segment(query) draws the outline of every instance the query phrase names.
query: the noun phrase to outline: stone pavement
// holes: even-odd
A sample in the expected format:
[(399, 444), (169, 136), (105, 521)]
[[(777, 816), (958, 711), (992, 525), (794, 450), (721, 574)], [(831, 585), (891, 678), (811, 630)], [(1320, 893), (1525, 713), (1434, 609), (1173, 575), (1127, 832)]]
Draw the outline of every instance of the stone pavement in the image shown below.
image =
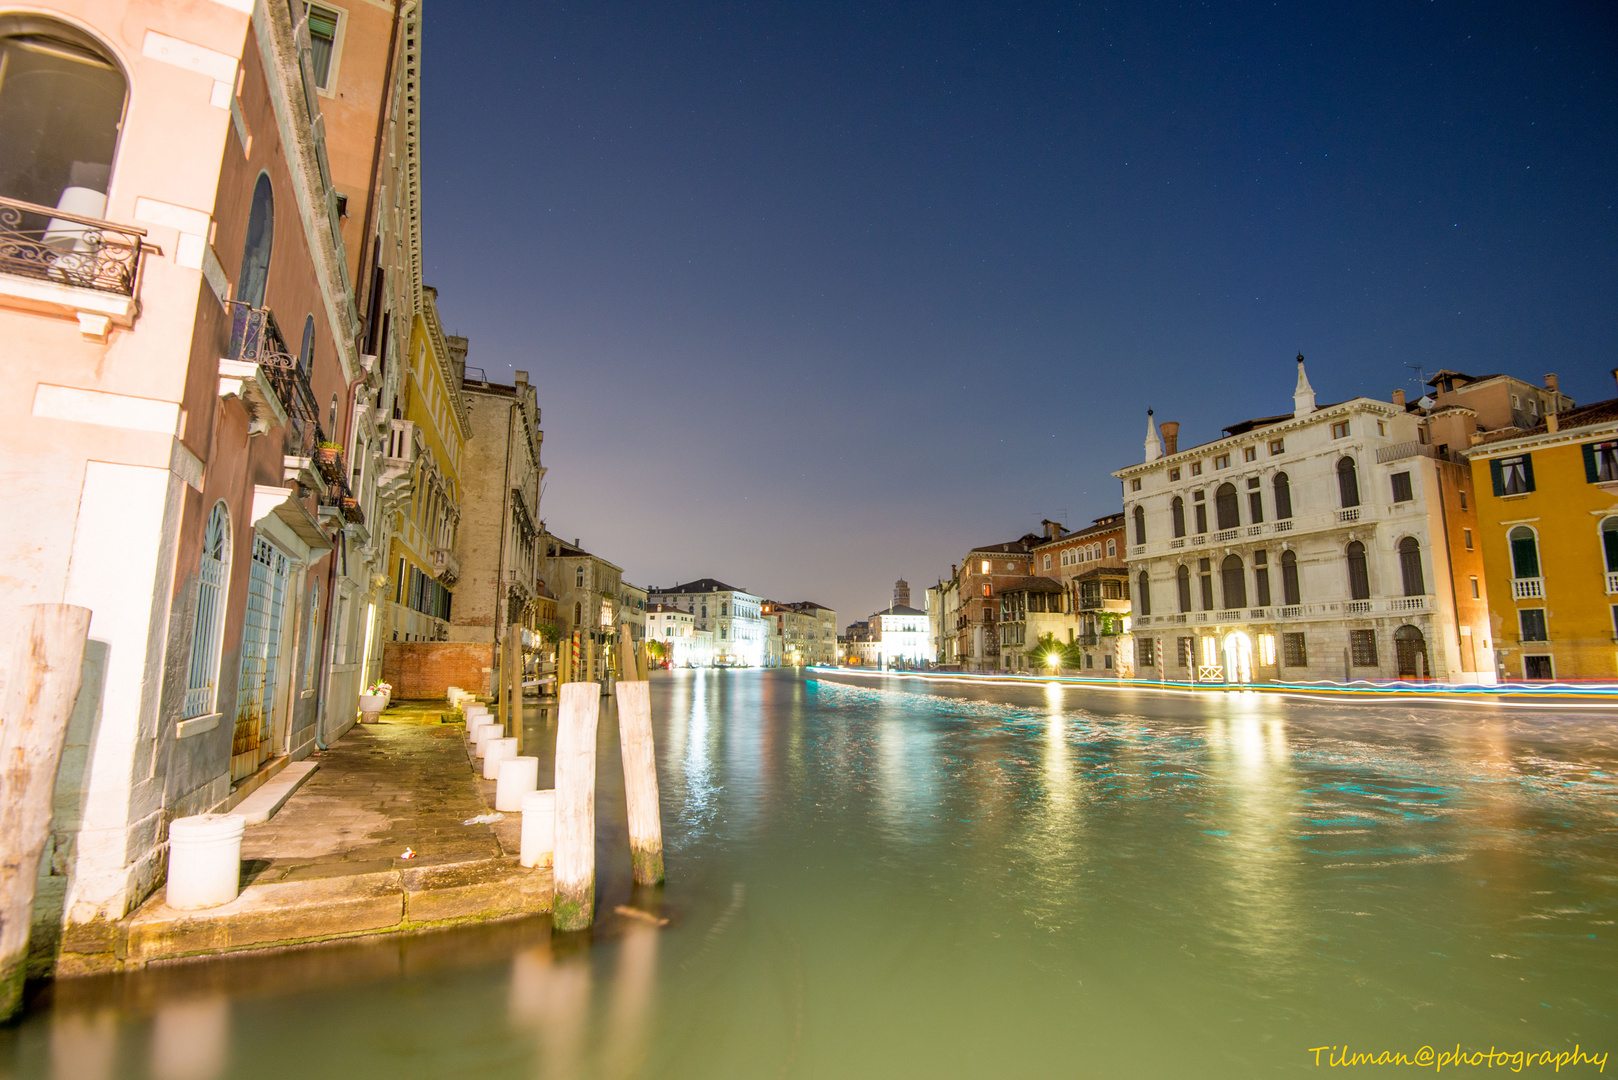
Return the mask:
[(465, 825), (464, 820), (491, 812), (494, 785), (474, 775), (461, 723), (442, 723), (443, 705), (406, 703), (386, 711), (380, 724), (356, 726), (318, 757), (319, 768), (267, 823), (247, 827), (243, 841), (243, 889), (237, 900), (217, 908), (183, 913), (167, 908), (161, 888), (133, 914), (99, 933), (64, 939), (57, 975), (86, 974), (243, 952), (259, 952), (345, 939), (417, 933), (451, 926), (549, 913), (554, 898), (550, 871), (523, 869), (517, 861), (521, 816), (513, 814), (497, 825)]

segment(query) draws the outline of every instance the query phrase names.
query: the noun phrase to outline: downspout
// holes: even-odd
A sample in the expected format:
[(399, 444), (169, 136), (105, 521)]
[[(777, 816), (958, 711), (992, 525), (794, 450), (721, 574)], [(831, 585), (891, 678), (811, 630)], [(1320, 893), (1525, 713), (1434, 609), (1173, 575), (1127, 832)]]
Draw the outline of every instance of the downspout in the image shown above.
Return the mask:
[[(508, 410), (508, 432), (502, 493), (502, 524), (495, 590), (493, 637), (493, 647), (496, 651), (500, 648), (501, 628), (501, 595), (504, 584), (506, 537), (510, 529), (510, 481), (512, 426), (517, 405), (515, 400)], [(491, 664), (492, 670), (498, 671), (497, 665)]]
[(392, 94), (392, 76), (397, 48), (397, 36), (402, 14), (402, 2), (395, 0), (389, 40), (388, 53), (373, 149), (366, 203), (360, 239), (361, 243), (360, 259), (356, 281), (365, 283), (368, 268), (366, 262), (372, 247), (364, 241), (369, 240), (378, 186), (377, 176), (380, 165), (380, 152), (384, 139)]
[(1439, 503), (1442, 529), (1444, 534), (1444, 547), (1452, 605), (1457, 635), (1457, 655), (1460, 659), (1463, 670), (1465, 658), (1462, 652), (1460, 636), (1461, 619), (1455, 582), (1455, 569), (1450, 530), (1447, 518), (1447, 507), (1445, 503), (1442, 469), (1444, 464), (1435, 458), (1434, 463), (1439, 486)]

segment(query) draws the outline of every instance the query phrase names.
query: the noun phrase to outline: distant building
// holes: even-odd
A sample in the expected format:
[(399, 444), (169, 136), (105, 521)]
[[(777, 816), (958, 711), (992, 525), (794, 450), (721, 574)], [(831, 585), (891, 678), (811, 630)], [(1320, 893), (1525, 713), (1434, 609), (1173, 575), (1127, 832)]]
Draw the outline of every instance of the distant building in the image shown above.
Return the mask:
[(802, 664), (833, 665), (838, 664), (837, 617), (835, 610), (810, 601), (800, 601), (781, 605), (815, 621), (812, 637), (807, 626), (803, 626), (802, 631), (805, 636), (802, 640)]
[[(1480, 509), (1478, 541), (1482, 549), (1498, 673), (1502, 678), (1534, 680), (1612, 679), (1618, 672), (1618, 477), (1618, 398), (1545, 414), (1537, 425), (1481, 434), (1467, 453)], [(1551, 376), (1547, 391), (1510, 389), (1514, 397), (1546, 408), (1563, 406)], [(1475, 577), (1461, 586), (1469, 594), (1479, 588)], [(1525, 406), (1516, 419), (1532, 420), (1532, 406)]]
[(841, 639), (841, 648), (844, 663), (854, 666), (871, 667), (875, 668), (881, 666), (881, 653), (875, 630), (869, 620), (862, 620), (849, 624)]
[[(546, 581), (555, 598), (559, 631), (566, 644), (561, 655), (572, 659), (573, 637), (577, 634), (578, 657), (569, 678), (581, 680), (595, 680), (617, 667), (614, 646), (619, 639), (622, 601), (625, 589), (620, 567), (583, 549), (577, 539), (570, 544), (546, 533), (544, 541)], [(595, 661), (593, 669), (588, 666), (592, 655)]]
[(931, 665), (927, 612), (909, 606), (910, 590), (907, 582), (901, 579), (895, 583), (893, 602), (888, 609), (873, 614), (868, 621), (869, 631), (876, 646), (875, 663), (884, 668), (911, 668)]
[(764, 626), (761, 616), (762, 598), (711, 578), (704, 578), (666, 589), (651, 588), (648, 594), (649, 601), (679, 608), (694, 615), (696, 629), (713, 633), (714, 663), (719, 666), (762, 666), (764, 662)]
[(1000, 618), (1000, 594), (1004, 588), (1030, 575), (1033, 548), (1043, 542), (1039, 535), (1027, 534), (1016, 540), (972, 548), (955, 570), (953, 581), (958, 600), (956, 609), (955, 651), (947, 661), (967, 671), (1001, 671)]
[(645, 615), (646, 640), (662, 643), (667, 661), (674, 668), (705, 667), (711, 664), (711, 635), (708, 636), (709, 646), (705, 648), (699, 645), (694, 617), (691, 613), (672, 606), (659, 603), (647, 604)]

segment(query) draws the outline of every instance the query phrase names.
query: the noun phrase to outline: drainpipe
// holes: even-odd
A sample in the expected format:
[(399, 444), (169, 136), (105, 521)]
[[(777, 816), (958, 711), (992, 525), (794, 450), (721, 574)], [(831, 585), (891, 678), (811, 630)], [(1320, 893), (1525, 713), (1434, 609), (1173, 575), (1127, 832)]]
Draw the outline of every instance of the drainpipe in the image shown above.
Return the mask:
[[(504, 580), (505, 564), (506, 537), (510, 529), (510, 470), (511, 466), (512, 430), (517, 404), (515, 400), (508, 410), (508, 429), (504, 472), (503, 473), (501, 531), (495, 591), (493, 638), (494, 657), (497, 662), (501, 636), (501, 598)], [(496, 663), (492, 671), (499, 671)]]

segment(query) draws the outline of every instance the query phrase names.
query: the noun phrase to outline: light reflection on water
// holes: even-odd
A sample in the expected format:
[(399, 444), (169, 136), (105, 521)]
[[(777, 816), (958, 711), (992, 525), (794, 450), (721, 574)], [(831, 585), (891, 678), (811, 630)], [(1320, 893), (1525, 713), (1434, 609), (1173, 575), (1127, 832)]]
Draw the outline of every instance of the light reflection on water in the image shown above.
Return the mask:
[[(1049, 685), (961, 690), (916, 682), (861, 683), (780, 673), (701, 671), (658, 676), (653, 686), (670, 882), (661, 895), (630, 893), (613, 714), (601, 722), (601, 921), (591, 941), (551, 936), (543, 921), (57, 986), (54, 1001), (0, 1036), (0, 1077), (105, 1078), (339, 1077), (1242, 1076), (1304, 1068), (1304, 1048), (1332, 1043), (1401, 1050), (1456, 1042), (1531, 1048), (1618, 1045), (1613, 980), (1618, 843), (1612, 831), (1615, 741), (1609, 717), (1283, 703), (1247, 692), (1192, 700)], [(674, 922), (663, 930), (612, 913), (623, 902), (667, 912)]]

